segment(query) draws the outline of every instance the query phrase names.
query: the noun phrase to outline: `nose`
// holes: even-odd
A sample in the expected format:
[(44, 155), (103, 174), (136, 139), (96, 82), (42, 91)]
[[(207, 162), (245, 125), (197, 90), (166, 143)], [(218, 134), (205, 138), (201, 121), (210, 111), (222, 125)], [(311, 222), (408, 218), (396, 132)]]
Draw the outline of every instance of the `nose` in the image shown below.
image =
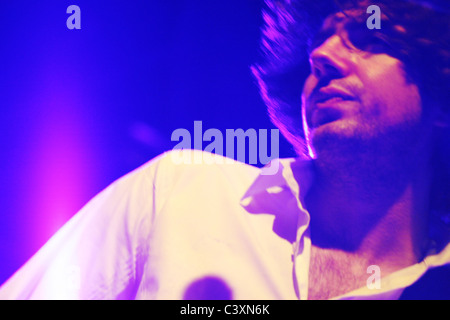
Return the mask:
[(318, 78), (322, 80), (330, 80), (344, 77), (349, 74), (350, 66), (350, 53), (347, 47), (343, 43), (341, 37), (335, 34), (327, 39), (327, 40), (313, 50), (310, 55), (310, 61), (312, 73)]

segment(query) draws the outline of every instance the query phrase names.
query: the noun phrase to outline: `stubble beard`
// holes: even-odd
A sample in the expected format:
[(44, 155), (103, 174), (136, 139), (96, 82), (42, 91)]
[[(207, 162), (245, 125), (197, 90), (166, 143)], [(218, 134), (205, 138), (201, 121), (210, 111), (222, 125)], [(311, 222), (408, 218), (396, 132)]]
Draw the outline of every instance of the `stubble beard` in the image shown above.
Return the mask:
[(311, 142), (315, 155), (315, 166), (324, 176), (335, 177), (345, 183), (345, 181), (359, 185), (358, 188), (365, 187), (369, 184), (374, 188), (377, 184), (383, 186), (389, 183), (392, 188), (408, 176), (415, 167), (416, 160), (420, 157), (420, 127), (416, 124), (406, 123), (402, 126), (390, 127), (367, 123), (359, 126), (349, 127), (340, 127), (336, 124), (329, 124), (329, 128), (320, 128), (311, 134)]

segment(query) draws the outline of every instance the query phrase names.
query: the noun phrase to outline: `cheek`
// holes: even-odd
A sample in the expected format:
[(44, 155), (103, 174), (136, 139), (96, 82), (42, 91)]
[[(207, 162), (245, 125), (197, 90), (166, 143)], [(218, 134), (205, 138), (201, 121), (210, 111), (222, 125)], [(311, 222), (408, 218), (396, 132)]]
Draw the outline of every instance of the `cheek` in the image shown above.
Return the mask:
[(309, 75), (306, 79), (303, 86), (302, 91), (302, 100), (305, 98), (309, 97), (312, 92), (312, 91), (317, 84), (317, 80), (313, 75)]
[(302, 107), (302, 117), (307, 114), (308, 110), (306, 110), (307, 105), (306, 102), (307, 99), (311, 94), (313, 90), (317, 84), (317, 80), (314, 76), (310, 75), (305, 81), (302, 91), (301, 99)]
[(421, 118), (422, 112), (421, 101), (418, 88), (415, 84), (407, 83), (402, 79), (396, 79), (399, 81), (392, 81), (392, 88), (385, 88), (390, 91), (386, 98), (387, 103), (384, 106), (385, 110), (382, 110), (386, 116), (386, 120), (392, 123), (411, 122), (419, 122)]
[(399, 88), (398, 93), (394, 95), (392, 104), (394, 107), (388, 110), (389, 114), (393, 119), (397, 119), (398, 121), (407, 120), (417, 122), (419, 122), (422, 116), (422, 112), (421, 101), (418, 88), (412, 84), (405, 84), (403, 87)]
[(407, 81), (401, 62), (391, 57), (387, 56), (389, 58), (383, 57), (379, 57), (381, 61), (375, 62), (374, 66), (370, 71), (365, 74), (364, 79), (365, 84), (364, 104), (369, 110), (368, 115), (389, 124), (394, 124), (408, 121), (418, 121), (421, 117), (422, 110), (421, 107), (421, 101), (419, 91), (416, 85)]

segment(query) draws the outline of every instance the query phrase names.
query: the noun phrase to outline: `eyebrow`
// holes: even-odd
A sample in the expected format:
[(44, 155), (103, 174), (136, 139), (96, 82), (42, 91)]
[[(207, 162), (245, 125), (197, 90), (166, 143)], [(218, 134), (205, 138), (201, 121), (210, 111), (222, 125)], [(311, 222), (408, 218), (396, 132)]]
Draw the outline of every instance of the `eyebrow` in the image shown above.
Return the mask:
[(325, 19), (324, 23), (317, 33), (310, 39), (307, 49), (309, 56), (313, 50), (319, 46), (326, 40), (333, 35), (339, 33), (343, 30), (347, 32), (351, 31), (356, 30), (360, 28), (359, 23), (356, 23), (353, 16), (346, 13), (346, 11), (339, 11)]
[(343, 22), (348, 16), (343, 12), (340, 11), (325, 19), (323, 26), (319, 30), (316, 34), (312, 37), (308, 46), (308, 54), (310, 54), (315, 48), (321, 44), (327, 39), (334, 34), (335, 34), (338, 28), (338, 24)]
[(331, 36), (336, 33), (337, 29), (334, 25), (333, 26), (329, 26), (321, 29), (312, 37), (308, 46), (308, 54), (309, 54), (316, 48), (320, 45), (327, 39)]

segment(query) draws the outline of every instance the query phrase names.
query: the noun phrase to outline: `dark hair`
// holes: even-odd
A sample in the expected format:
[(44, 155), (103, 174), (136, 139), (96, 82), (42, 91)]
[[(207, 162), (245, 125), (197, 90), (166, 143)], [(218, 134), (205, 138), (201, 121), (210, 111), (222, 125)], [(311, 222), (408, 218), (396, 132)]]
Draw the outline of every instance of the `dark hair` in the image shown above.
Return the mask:
[(299, 155), (305, 154), (304, 137), (301, 120), (301, 94), (303, 83), (310, 71), (308, 60), (308, 49), (315, 34), (326, 17), (333, 13), (350, 9), (354, 13), (346, 17), (364, 25), (369, 15), (365, 12), (369, 5), (374, 4), (380, 6), (382, 28), (378, 30), (367, 30), (375, 37), (387, 42), (391, 49), (389, 53), (404, 63), (407, 74), (419, 87), (423, 101), (437, 105), (446, 113), (450, 114), (450, 16), (448, 8), (433, 6), (428, 3), (420, 3), (404, 0), (381, 0), (375, 1), (359, 0), (315, 0), (266, 0), (266, 7), (263, 14), (265, 24), (262, 30), (261, 47), (262, 59), (251, 68), (258, 83), (261, 95), (268, 108), (268, 112), (272, 121), (293, 146)]
[[(343, 10), (347, 18), (359, 23), (364, 23), (369, 16), (366, 12), (367, 7), (373, 3), (381, 8), (381, 30), (369, 30), (376, 38), (380, 38), (389, 45), (389, 54), (403, 62), (408, 78), (418, 84), (425, 110), (428, 104), (433, 104), (439, 107), (447, 117), (446, 122), (447, 127), (439, 128), (433, 158), (434, 170), (431, 197), (431, 212), (450, 213), (450, 123), (450, 21), (450, 13), (448, 0), (442, 1), (438, 7), (436, 0), (434, 5), (424, 1), (392, 0), (381, 0), (375, 1), (359, 0), (266, 0), (266, 7), (263, 13), (264, 23), (261, 41), (261, 60), (252, 67), (252, 71), (258, 83), (261, 95), (267, 107), (270, 118), (292, 145), (299, 156), (303, 156), (307, 154), (304, 138), (301, 115), (301, 94), (304, 81), (309, 74), (308, 49), (313, 39), (326, 17)], [(450, 226), (450, 216), (446, 215), (447, 222)]]

